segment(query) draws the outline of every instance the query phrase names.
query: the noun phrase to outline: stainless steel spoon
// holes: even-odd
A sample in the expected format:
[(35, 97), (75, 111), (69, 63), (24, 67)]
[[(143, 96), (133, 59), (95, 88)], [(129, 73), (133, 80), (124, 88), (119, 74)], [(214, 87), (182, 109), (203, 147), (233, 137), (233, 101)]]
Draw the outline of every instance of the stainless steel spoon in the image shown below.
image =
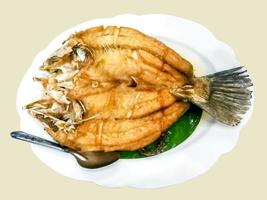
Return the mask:
[(85, 152), (81, 153), (73, 150), (65, 146), (61, 146), (60, 144), (41, 138), (24, 132), (22, 131), (15, 131), (10, 133), (11, 137), (17, 139), (35, 144), (54, 149), (67, 153), (69, 153), (75, 157), (79, 165), (83, 167), (92, 169), (106, 166), (118, 160), (120, 155), (116, 152), (103, 152), (99, 151), (95, 152)]

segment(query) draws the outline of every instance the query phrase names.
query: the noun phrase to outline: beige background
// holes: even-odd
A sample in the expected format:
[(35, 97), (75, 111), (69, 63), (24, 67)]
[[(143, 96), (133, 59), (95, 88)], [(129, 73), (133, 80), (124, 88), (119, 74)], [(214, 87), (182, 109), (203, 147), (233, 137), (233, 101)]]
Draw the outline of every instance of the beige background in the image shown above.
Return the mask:
[[(207, 1), (173, 1), (163, 0), (159, 1), (139, 0), (112, 0), (106, 1), (100, 0), (88, 1), (25, 1), (6, 1), (0, 0), (0, 7), (1, 35), (0, 39), (1, 95), (1, 132), (0, 139), (1, 154), (0, 199), (54, 199), (58, 198), (71, 199), (138, 199), (142, 198), (153, 199), (181, 198), (186, 199), (267, 199), (266, 182), (267, 175), (266, 154), (267, 146), (266, 115), (266, 79), (267, 67), (266, 56), (267, 42), (266, 38), (267, 34), (266, 20), (267, 18), (266, 5), (263, 0)], [(32, 153), (29, 145), (24, 143), (11, 140), (9, 136), (10, 131), (19, 129), (19, 119), (15, 107), (16, 91), (20, 81), (27, 68), (31, 63), (34, 56), (41, 50), (56, 36), (65, 30), (80, 23), (94, 18), (109, 17), (124, 13), (134, 13), (138, 14), (155, 13), (162, 13), (175, 15), (196, 21), (207, 27), (220, 39), (228, 43), (235, 51), (239, 60), (249, 69), (256, 87), (256, 103), (252, 118), (242, 131), (239, 142), (232, 152), (223, 156), (219, 160), (208, 172), (201, 176), (185, 183), (157, 190), (140, 190), (128, 188), (120, 189), (109, 189), (98, 186), (93, 183), (84, 182), (68, 179), (54, 172), (39, 161)]]

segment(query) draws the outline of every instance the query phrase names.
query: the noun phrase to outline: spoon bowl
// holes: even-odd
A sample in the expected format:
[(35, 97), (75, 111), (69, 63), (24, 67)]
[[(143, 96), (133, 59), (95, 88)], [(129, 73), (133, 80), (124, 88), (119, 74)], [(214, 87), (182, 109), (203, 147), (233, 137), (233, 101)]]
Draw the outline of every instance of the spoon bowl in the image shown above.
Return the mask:
[(106, 152), (98, 151), (94, 152), (93, 151), (89, 152), (78, 153), (78, 155), (77, 152), (70, 152), (76, 159), (79, 165), (83, 167), (92, 169), (97, 168), (103, 167), (108, 165), (118, 160), (119, 158), (119, 154), (115, 152)]

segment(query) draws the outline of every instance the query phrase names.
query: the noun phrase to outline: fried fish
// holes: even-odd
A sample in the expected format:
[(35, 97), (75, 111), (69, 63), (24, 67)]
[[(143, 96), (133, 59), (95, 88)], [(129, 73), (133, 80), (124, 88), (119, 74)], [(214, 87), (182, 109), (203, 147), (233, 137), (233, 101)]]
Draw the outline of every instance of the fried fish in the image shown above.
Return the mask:
[(46, 71), (48, 76), (34, 79), (43, 84), (44, 92), (43, 98), (26, 106), (30, 114), (42, 122), (47, 132), (59, 143), (81, 152), (90, 151), (101, 151), (134, 150), (142, 148), (159, 138), (164, 131), (188, 110), (191, 102), (201, 107), (218, 120), (229, 125), (237, 125), (241, 119), (240, 115), (248, 110), (250, 103), (251, 93), (248, 89), (252, 84), (242, 67), (199, 78), (194, 77), (192, 64), (161, 42), (138, 31), (131, 28), (111, 26), (106, 27), (100, 26), (75, 33), (68, 38), (61, 47), (42, 64), (41, 70)]

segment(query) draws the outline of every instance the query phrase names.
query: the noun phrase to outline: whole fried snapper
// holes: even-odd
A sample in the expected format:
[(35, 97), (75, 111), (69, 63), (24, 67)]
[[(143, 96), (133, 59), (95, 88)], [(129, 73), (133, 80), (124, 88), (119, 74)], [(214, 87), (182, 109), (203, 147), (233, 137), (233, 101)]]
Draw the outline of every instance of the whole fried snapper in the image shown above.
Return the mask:
[[(251, 94), (246, 88), (252, 83), (244, 77), (239, 77), (241, 68), (227, 72), (222, 72), (205, 77), (194, 78), (192, 65), (173, 50), (157, 40), (131, 28), (110, 26), (106, 27), (100, 26), (75, 33), (66, 40), (61, 48), (56, 51), (41, 65), (41, 70), (47, 71), (47, 77), (35, 78), (35, 80), (40, 81), (44, 89), (44, 94), (43, 98), (26, 106), (30, 114), (42, 122), (47, 132), (59, 143), (81, 152), (90, 151), (101, 151), (134, 150), (142, 148), (153, 142), (172, 124), (187, 111), (190, 105), (190, 101), (203, 108), (219, 121), (229, 125), (237, 125), (241, 119), (240, 114), (247, 111)], [(234, 73), (242, 81), (237, 83), (247, 86), (237, 93), (237, 85), (231, 85)], [(231, 110), (227, 108), (227, 104), (231, 104), (234, 100), (235, 104), (230, 105)], [(229, 85), (235, 92), (229, 91)], [(216, 83), (221, 89), (216, 88)]]

